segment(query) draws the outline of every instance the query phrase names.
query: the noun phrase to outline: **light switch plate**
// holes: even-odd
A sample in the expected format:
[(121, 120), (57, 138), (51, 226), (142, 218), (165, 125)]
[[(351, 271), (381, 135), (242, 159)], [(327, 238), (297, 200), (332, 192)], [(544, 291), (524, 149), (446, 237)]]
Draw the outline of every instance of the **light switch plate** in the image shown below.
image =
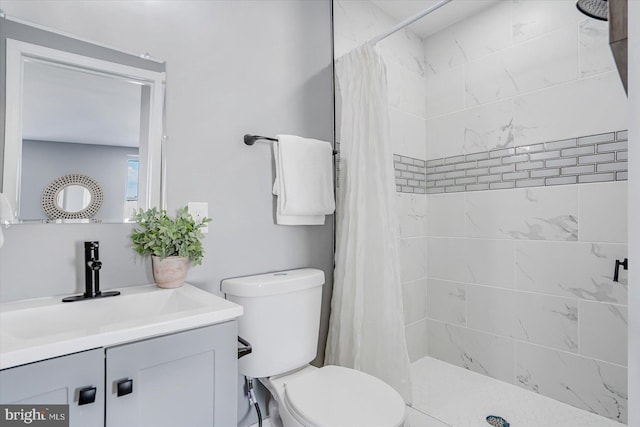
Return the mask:
[[(193, 217), (196, 222), (197, 223), (202, 221), (202, 219), (208, 217), (208, 202), (189, 202), (187, 206), (188, 207), (188, 211)], [(204, 233), (208, 233), (208, 226), (200, 229)]]

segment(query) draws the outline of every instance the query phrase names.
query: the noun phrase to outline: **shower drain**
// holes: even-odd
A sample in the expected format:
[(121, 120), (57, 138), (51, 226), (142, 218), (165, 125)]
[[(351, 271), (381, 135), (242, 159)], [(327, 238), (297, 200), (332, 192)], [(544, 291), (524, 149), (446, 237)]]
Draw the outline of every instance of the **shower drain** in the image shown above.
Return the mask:
[(492, 426), (497, 427), (510, 427), (510, 425), (504, 418), (497, 416), (491, 415), (486, 417), (486, 421)]

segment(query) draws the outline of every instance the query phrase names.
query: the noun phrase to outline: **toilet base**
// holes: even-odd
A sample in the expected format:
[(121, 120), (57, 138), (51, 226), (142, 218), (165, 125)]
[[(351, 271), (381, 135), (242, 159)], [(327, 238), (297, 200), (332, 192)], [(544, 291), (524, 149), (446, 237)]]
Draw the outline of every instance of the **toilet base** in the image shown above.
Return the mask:
[(279, 411), (278, 403), (276, 402), (274, 398), (270, 398), (268, 405), (268, 410), (271, 427), (284, 427), (282, 421)]
[(285, 383), (319, 368), (308, 365), (300, 369), (289, 373), (267, 378), (259, 378), (259, 381), (268, 389), (271, 394), (271, 398), (269, 401), (269, 418), (273, 427), (305, 427), (293, 417), (287, 408), (284, 402), (285, 396)]

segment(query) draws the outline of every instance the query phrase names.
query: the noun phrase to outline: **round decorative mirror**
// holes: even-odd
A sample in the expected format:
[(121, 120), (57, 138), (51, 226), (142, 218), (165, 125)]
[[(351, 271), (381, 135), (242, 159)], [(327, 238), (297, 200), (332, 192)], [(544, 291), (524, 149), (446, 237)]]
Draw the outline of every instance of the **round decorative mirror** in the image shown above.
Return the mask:
[(87, 188), (81, 185), (72, 184), (64, 187), (59, 191), (56, 200), (57, 205), (65, 211), (71, 213), (77, 213), (87, 208), (91, 201), (91, 194)]
[(85, 175), (79, 174), (68, 174), (56, 179), (49, 184), (45, 189), (42, 196), (42, 206), (45, 212), (50, 219), (87, 219), (91, 218), (98, 212), (102, 205), (104, 197), (102, 188), (95, 180)]

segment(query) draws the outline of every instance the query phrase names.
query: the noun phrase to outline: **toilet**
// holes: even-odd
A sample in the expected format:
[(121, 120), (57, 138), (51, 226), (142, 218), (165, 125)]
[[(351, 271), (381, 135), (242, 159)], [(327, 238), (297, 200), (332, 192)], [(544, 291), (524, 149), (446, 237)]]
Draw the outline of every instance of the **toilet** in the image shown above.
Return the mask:
[(273, 395), (269, 408), (271, 425), (287, 427), (402, 427), (405, 420), (405, 404), (401, 396), (391, 387), (382, 381), (368, 374), (352, 369), (336, 366), (325, 366), (319, 369), (308, 364), (316, 357), (324, 274), (321, 270), (305, 268), (299, 269), (223, 280), (221, 286), (226, 298), (243, 306), (244, 314), (238, 321), (239, 334), (252, 344), (252, 353), (239, 359), (239, 372), (248, 377), (257, 378)]

